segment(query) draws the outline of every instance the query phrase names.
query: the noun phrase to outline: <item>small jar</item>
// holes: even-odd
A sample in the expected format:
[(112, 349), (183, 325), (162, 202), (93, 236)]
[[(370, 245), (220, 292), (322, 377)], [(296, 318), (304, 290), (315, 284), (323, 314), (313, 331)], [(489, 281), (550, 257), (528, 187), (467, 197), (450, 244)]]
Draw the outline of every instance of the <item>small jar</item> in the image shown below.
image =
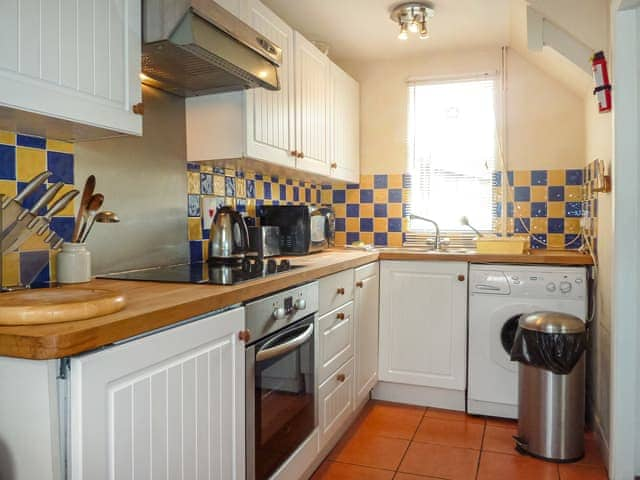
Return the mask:
[(91, 281), (91, 255), (87, 248), (85, 243), (81, 243), (65, 242), (62, 247), (56, 258), (56, 262), (57, 282), (63, 284), (85, 283)]

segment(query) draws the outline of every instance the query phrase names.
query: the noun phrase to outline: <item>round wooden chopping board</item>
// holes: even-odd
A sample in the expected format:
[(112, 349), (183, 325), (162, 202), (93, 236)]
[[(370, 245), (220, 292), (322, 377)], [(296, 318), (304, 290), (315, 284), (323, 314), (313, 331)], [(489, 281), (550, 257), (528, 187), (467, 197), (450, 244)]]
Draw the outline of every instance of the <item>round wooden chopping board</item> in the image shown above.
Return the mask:
[(59, 288), (24, 290), (0, 294), (0, 325), (33, 325), (51, 323), (67, 322), (92, 318), (116, 312), (122, 310), (126, 304), (125, 295), (104, 289), (86, 289), (69, 287)]

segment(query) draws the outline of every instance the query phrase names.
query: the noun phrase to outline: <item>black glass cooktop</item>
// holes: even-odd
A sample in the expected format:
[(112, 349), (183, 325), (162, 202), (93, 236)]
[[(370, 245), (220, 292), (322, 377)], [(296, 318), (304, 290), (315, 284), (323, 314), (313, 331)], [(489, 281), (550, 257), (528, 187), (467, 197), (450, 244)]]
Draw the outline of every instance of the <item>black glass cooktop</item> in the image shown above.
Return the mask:
[(258, 258), (246, 258), (230, 264), (226, 262), (199, 262), (158, 267), (137, 270), (103, 275), (97, 278), (126, 280), (180, 283), (231, 285), (250, 280), (266, 277), (301, 267), (300, 265), (291, 265), (287, 259), (278, 262), (272, 258), (264, 261)]

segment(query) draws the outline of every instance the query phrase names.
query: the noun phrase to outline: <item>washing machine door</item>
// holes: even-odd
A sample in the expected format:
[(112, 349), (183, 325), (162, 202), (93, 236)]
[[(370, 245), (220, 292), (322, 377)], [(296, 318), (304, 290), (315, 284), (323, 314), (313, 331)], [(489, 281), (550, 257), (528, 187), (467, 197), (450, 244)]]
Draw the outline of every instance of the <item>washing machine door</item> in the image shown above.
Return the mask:
[(498, 309), (493, 313), (490, 322), (490, 350), (489, 354), (492, 362), (500, 368), (517, 375), (517, 362), (510, 361), (510, 352), (513, 345), (515, 335), (518, 325), (518, 321), (522, 314), (534, 312), (541, 309), (525, 304), (519, 304), (515, 305), (508, 305)]

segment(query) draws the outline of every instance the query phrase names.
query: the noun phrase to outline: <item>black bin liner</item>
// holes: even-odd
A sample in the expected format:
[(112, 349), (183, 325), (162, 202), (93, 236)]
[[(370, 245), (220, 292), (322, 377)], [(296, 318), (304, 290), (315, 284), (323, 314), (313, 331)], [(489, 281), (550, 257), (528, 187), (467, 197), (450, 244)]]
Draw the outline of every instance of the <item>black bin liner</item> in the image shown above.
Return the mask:
[(547, 333), (529, 330), (518, 327), (510, 355), (511, 361), (516, 361), (550, 371), (555, 374), (564, 375), (569, 374), (581, 358), (586, 346), (586, 332), (574, 333)]

